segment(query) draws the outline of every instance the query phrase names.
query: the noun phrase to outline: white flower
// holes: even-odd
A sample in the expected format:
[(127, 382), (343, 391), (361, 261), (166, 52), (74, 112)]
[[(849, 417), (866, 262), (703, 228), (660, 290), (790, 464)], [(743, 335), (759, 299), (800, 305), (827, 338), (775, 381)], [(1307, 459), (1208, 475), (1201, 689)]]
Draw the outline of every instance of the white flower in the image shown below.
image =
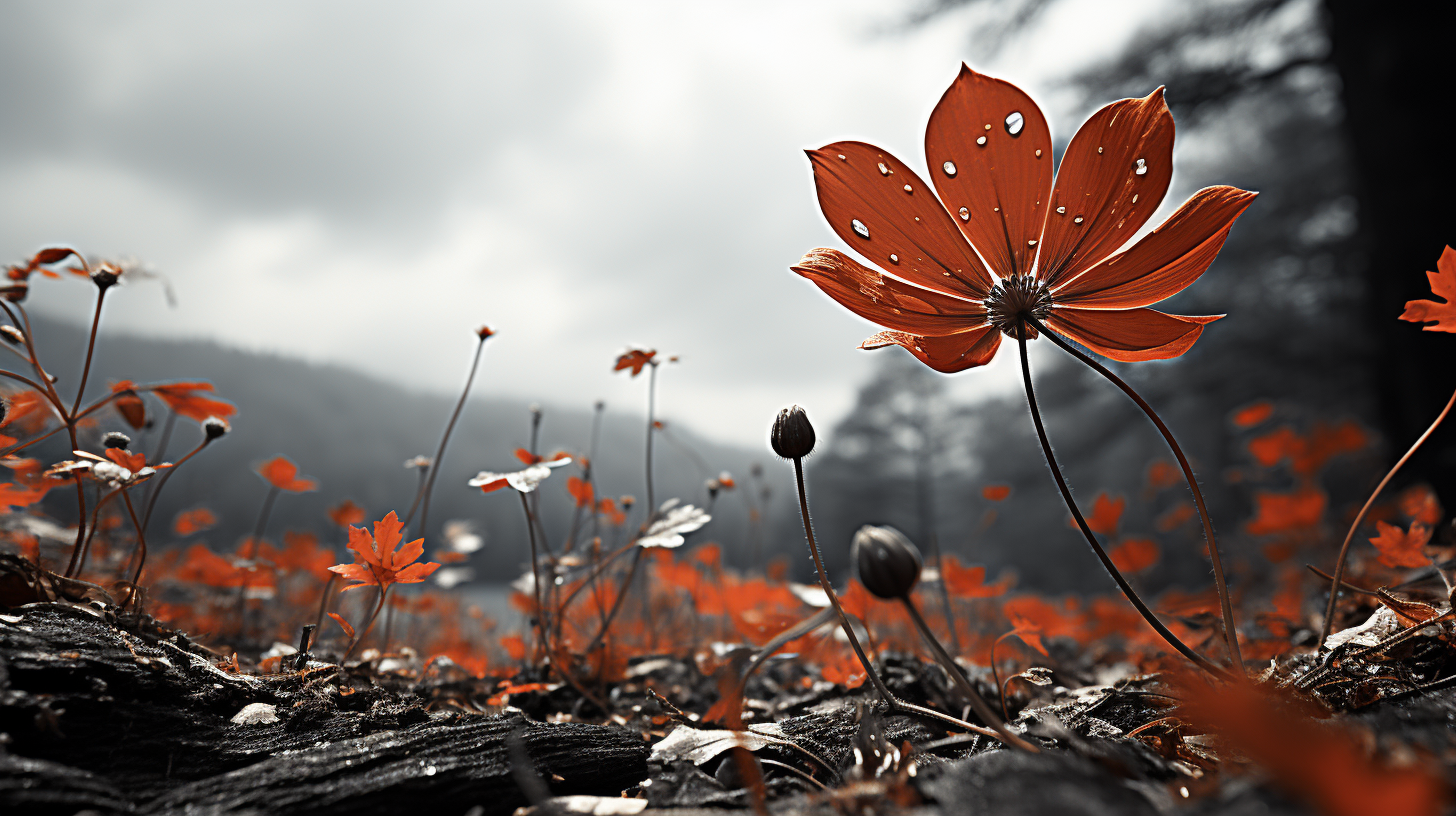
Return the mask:
[(705, 511), (692, 505), (677, 506), (678, 500), (672, 499), (662, 505), (659, 511), (660, 516), (635, 543), (642, 548), (677, 548), (685, 542), (684, 534), (698, 530), (711, 520), (711, 516)]

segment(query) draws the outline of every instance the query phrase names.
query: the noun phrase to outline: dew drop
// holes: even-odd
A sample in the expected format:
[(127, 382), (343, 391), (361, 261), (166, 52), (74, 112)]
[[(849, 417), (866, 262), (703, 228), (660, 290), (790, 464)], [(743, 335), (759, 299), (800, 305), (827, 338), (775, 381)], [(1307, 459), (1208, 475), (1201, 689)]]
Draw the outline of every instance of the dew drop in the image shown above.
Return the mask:
[(1025, 122), (1023, 114), (1018, 111), (1008, 115), (1005, 120), (1005, 126), (1008, 133), (1013, 136), (1019, 136), (1023, 130)]
[(907, 184), (903, 188), (906, 193), (912, 193), (913, 191), (911, 185)]
[(1064, 215), (1067, 209), (1063, 206), (1059, 206), (1061, 207), (1056, 208), (1056, 212), (1059, 214)]
[(866, 225), (858, 219), (852, 219), (851, 225), (854, 232), (863, 239), (870, 239), (870, 232)]
[(895, 264), (899, 264), (898, 256), (895, 254), (891, 254), (889, 257), (890, 262)]
[(1147, 171), (1147, 166), (1144, 159), (1140, 158), (1136, 160), (1136, 164), (1135, 175), (1145, 175)]
[(1103, 147), (1099, 146), (1097, 150), (1098, 154), (1102, 154), (1103, 152)]
[(947, 176), (953, 177), (956, 175), (957, 169), (954, 163), (950, 161), (943, 162), (942, 169)]
[(1035, 155), (1038, 159), (1042, 157), (1042, 150), (1038, 149), (1035, 151)]
[(843, 154), (838, 154), (838, 158), (842, 161), (846, 161), (847, 157)]
[(891, 172), (884, 162), (878, 163), (878, 168), (882, 175), (888, 176)]
[(985, 146), (987, 142), (987, 137), (983, 135), (979, 137), (976, 141), (977, 144), (981, 146)]
[(1131, 203), (1136, 203), (1139, 197), (1136, 193), (1131, 200)]
[(968, 221), (970, 217), (970, 210), (966, 207), (961, 207), (959, 210), (959, 215), (963, 221)]
[(992, 128), (991, 124), (986, 124), (984, 127), (986, 131), (990, 131)]
[(952, 277), (952, 276), (950, 272), (942, 272), (943, 276), (948, 277)]
[(998, 207), (994, 207), (993, 210), (993, 212), (1000, 212), (1000, 208)]
[(1084, 219), (1082, 216), (1076, 216), (1073, 220), (1074, 224), (1079, 224), (1083, 223)]
[(429, 765), (424, 770), (424, 774), (427, 776), (432, 776), (436, 775), (437, 771), (437, 767), (433, 765)]
[(1033, 247), (1037, 244), (1037, 240), (1028, 240), (1028, 243), (1027, 241), (1029, 247)]

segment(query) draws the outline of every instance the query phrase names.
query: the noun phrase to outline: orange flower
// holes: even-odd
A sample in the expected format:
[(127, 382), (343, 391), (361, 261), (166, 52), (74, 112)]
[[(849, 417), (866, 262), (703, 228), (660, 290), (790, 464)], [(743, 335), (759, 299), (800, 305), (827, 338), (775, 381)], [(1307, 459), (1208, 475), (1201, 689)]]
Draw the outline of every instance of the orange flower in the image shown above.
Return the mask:
[(363, 522), (366, 517), (364, 509), (350, 500), (345, 500), (327, 511), (330, 519), (337, 525), (341, 527), (346, 527)]
[(179, 415), (202, 423), (210, 417), (227, 418), (236, 413), (236, 407), (232, 404), (200, 395), (194, 392), (213, 392), (214, 386), (210, 383), (200, 382), (184, 382), (152, 386), (150, 390)]
[(359, 527), (350, 527), (348, 548), (356, 553), (356, 563), (331, 566), (329, 570), (349, 580), (359, 582), (348, 586), (345, 590), (371, 585), (385, 588), (395, 583), (416, 583), (425, 581), (441, 564), (431, 562), (415, 563), (423, 554), (423, 539), (417, 539), (396, 551), (402, 537), (403, 524), (398, 520), (396, 513), (392, 512), (375, 524), (373, 534)]
[(188, 536), (212, 527), (217, 523), (216, 515), (206, 508), (196, 508), (179, 513), (174, 522), (174, 532), (181, 536)]
[(286, 457), (279, 455), (260, 466), (257, 472), (271, 485), (277, 489), (289, 492), (308, 492), (317, 489), (317, 482), (310, 479), (298, 479), (298, 467)]
[(640, 374), (644, 366), (657, 364), (653, 357), (658, 353), (654, 350), (635, 347), (629, 349), (618, 356), (613, 371), (631, 369), (631, 376), (635, 377)]
[(900, 345), (936, 371), (955, 372), (990, 362), (1004, 333), (1014, 338), (1018, 325), (1029, 316), (1053, 331), (1116, 361), (1142, 361), (1176, 357), (1188, 350), (1212, 318), (1170, 315), (1147, 308), (1193, 284), (1214, 259), (1234, 222), (1256, 195), (1227, 185), (1200, 190), (1159, 227), (1123, 252), (1117, 253), (1159, 207), (1171, 180), (1174, 125), (1160, 88), (1145, 98), (1114, 102), (1094, 114), (1069, 142), (1053, 187), (1051, 134), (1038, 106), (1016, 86), (963, 68), (930, 117), (925, 139), (926, 157), (936, 184), (934, 192), (911, 168), (877, 147), (859, 142), (838, 142), (810, 152), (821, 209), (838, 236), (889, 273), (884, 275), (833, 249), (814, 249), (792, 268), (850, 310), (889, 329), (866, 340), (861, 349)]

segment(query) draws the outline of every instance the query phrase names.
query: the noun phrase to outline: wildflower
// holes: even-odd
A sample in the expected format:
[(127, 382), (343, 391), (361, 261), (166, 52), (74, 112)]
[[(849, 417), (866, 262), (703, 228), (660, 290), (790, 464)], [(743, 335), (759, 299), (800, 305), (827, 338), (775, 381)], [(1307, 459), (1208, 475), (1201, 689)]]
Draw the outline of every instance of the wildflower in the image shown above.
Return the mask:
[(285, 457), (280, 455), (260, 466), (257, 471), (274, 489), (290, 492), (309, 492), (317, 489), (317, 481), (298, 478), (298, 466)]
[(899, 160), (869, 144), (842, 141), (810, 152), (821, 208), (835, 233), (889, 274), (864, 266), (836, 249), (815, 248), (792, 268), (850, 310), (887, 328), (860, 345), (868, 350), (898, 344), (935, 370), (951, 373), (990, 362), (1002, 336), (1035, 338), (1041, 325), (1116, 361), (1172, 359), (1188, 350), (1214, 316), (1175, 316), (1146, 308), (1190, 286), (1212, 262), (1234, 222), (1256, 195), (1227, 185), (1200, 190), (1158, 228), (1123, 252), (1113, 254), (1144, 224), (1161, 203), (1171, 179), (1173, 122), (1159, 88), (1146, 98), (1115, 101), (1094, 114), (1068, 144), (1054, 188), (1049, 129), (1037, 105), (1019, 88), (964, 67), (931, 115), (924, 144), (936, 191)]
[[(214, 392), (214, 386), (207, 382), (196, 382), (183, 382), (152, 386), (150, 390), (179, 415), (201, 423), (215, 417), (224, 419), (236, 413), (236, 407), (229, 403), (204, 396), (197, 392)], [(130, 383), (122, 382), (112, 387), (114, 391), (123, 385), (131, 387)]]
[(635, 377), (640, 374), (645, 365), (658, 365), (654, 359), (657, 353), (655, 350), (638, 347), (632, 347), (618, 356), (613, 370), (617, 371), (627, 369), (631, 369), (631, 376)]
[(431, 575), (441, 564), (430, 562), (416, 563), (423, 553), (423, 539), (417, 539), (396, 550), (401, 541), (403, 525), (398, 519), (396, 513), (392, 512), (375, 524), (373, 533), (358, 527), (350, 527), (348, 548), (356, 553), (356, 563), (331, 566), (329, 570), (349, 580), (359, 582), (346, 587), (344, 591), (363, 586), (378, 586), (384, 589), (395, 583), (420, 583)]
[(337, 526), (346, 527), (363, 522), (366, 516), (364, 509), (350, 500), (346, 500), (328, 510), (328, 516)]
[(570, 456), (561, 455), (556, 458), (531, 465), (520, 471), (501, 473), (482, 471), (468, 482), (469, 486), (482, 488), (482, 492), (491, 492), (508, 486), (522, 493), (529, 493), (534, 491), (542, 481), (549, 477), (552, 469), (569, 464), (571, 460)]
[(641, 548), (664, 548), (669, 549), (681, 546), (685, 541), (685, 534), (698, 530), (711, 520), (711, 516), (705, 511), (692, 505), (678, 506), (678, 500), (672, 499), (663, 504), (657, 515), (657, 519), (635, 543)]

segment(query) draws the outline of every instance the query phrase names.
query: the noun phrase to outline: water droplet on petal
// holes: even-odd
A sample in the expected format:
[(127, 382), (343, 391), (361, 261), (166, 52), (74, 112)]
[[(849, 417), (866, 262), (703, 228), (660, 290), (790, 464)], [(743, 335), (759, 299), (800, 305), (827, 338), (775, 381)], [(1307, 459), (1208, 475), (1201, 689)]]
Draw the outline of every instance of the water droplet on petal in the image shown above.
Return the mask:
[(1025, 122), (1023, 114), (1018, 111), (1008, 115), (1005, 120), (1005, 126), (1008, 133), (1013, 136), (1019, 136), (1023, 129)]
[(987, 143), (987, 137), (983, 135), (979, 137), (976, 141), (977, 144), (984, 147)]
[(986, 124), (984, 127), (986, 131), (990, 131), (992, 128), (991, 124)]
[(846, 161), (847, 157), (843, 154), (838, 154), (838, 158), (842, 161)]
[(903, 188), (906, 193), (912, 193), (913, 191), (911, 185), (907, 184)]
[(1079, 224), (1083, 223), (1084, 219), (1082, 216), (1077, 216), (1073, 218), (1074, 224)]
[(852, 219), (851, 225), (854, 232), (863, 239), (870, 239), (870, 233), (866, 225), (858, 219)]
[(943, 162), (942, 169), (947, 176), (953, 177), (956, 175), (957, 169), (954, 163), (950, 161)]
[(1135, 175), (1145, 175), (1147, 171), (1147, 166), (1144, 159), (1140, 158), (1136, 160), (1136, 164)]
[(897, 254), (890, 254), (889, 257), (890, 262), (896, 264), (899, 262)]
[(1056, 209), (1056, 213), (1064, 215), (1066, 211), (1065, 206), (1061, 206)]
[(878, 168), (882, 175), (888, 176), (891, 172), (885, 163), (882, 162), (878, 163)]
[(1042, 150), (1038, 149), (1035, 151), (1035, 155), (1038, 159), (1042, 157)]
[(1000, 208), (998, 207), (994, 207), (993, 210), (993, 212), (1000, 212)]
[(1139, 197), (1136, 193), (1132, 198), (1131, 203), (1136, 203)]
[(1038, 242), (1035, 240), (1028, 240), (1028, 246), (1035, 246)]
[(1103, 152), (1103, 147), (1099, 146), (1097, 150), (1098, 154), (1102, 154)]
[(959, 210), (959, 214), (963, 221), (968, 221), (970, 217), (970, 210), (966, 207), (961, 207)]

